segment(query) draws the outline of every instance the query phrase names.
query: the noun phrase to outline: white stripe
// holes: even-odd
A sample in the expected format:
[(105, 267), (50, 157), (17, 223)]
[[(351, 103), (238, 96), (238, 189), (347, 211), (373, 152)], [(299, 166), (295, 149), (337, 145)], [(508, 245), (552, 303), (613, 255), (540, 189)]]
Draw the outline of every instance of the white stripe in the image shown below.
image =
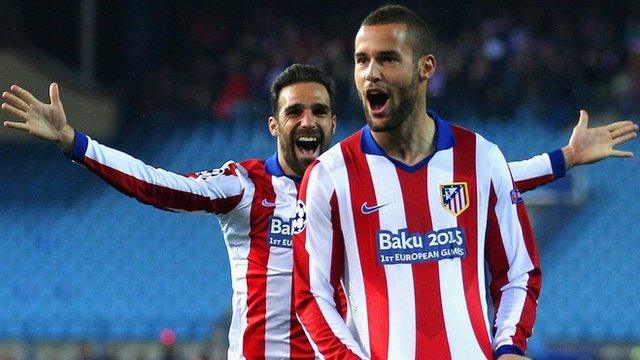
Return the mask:
[[(512, 316), (513, 314), (506, 311), (502, 311), (502, 309), (519, 309), (518, 314), (521, 314), (526, 298), (526, 292), (519, 290), (521, 289), (511, 288), (503, 291), (500, 302), (500, 307), (496, 317), (496, 323), (501, 325), (501, 331), (494, 340), (493, 343), (494, 348), (505, 345), (513, 345), (512, 337), (516, 332), (516, 325), (520, 319)], [(528, 281), (528, 276), (525, 277)]]
[[(292, 280), (291, 276), (293, 263), (292, 258), (292, 249), (273, 246), (269, 250), (267, 280), (265, 338), (265, 354), (267, 358), (287, 358), (290, 353), (291, 299)], [(271, 176), (272, 183), (276, 196), (275, 201), (276, 205), (273, 216), (288, 222), (294, 216), (295, 202), (297, 192), (295, 184), (290, 178)]]
[[(442, 308), (447, 336), (451, 353), (452, 359), (475, 359), (484, 358), (484, 355), (475, 336), (467, 308), (462, 273), (461, 262), (459, 258), (447, 259), (438, 261)], [(438, 193), (439, 184), (453, 182), (453, 149), (437, 152), (431, 160), (428, 175), (428, 183), (432, 193)], [(435, 197), (429, 197), (433, 229), (438, 230), (457, 226), (456, 217), (443, 209)], [(467, 238), (467, 242), (476, 240)]]
[(347, 317), (347, 324), (356, 341), (360, 344), (367, 357), (370, 357), (370, 340), (368, 322), (368, 312), (362, 270), (358, 252), (357, 240), (353, 218), (353, 210), (351, 204), (350, 190), (347, 171), (344, 162), (343, 156), (339, 154), (330, 158), (337, 163), (332, 165), (332, 177), (336, 183), (336, 196), (340, 211), (340, 223), (343, 234), (346, 249), (352, 249), (352, 251), (345, 251), (345, 276), (344, 281), (345, 293), (349, 301), (349, 305)]
[(469, 204), (477, 207), (477, 230), (478, 251), (477, 255), (478, 267), (478, 281), (480, 293), (480, 300), (484, 316), (483, 317), (487, 334), (492, 334), (487, 299), (487, 281), (486, 274), (487, 268), (484, 266), (486, 262), (485, 257), (485, 253), (486, 233), (488, 217), (487, 206), (489, 202), (490, 186), (490, 173), (491, 165), (494, 160), (492, 157), (487, 156), (484, 147), (486, 143), (483, 138), (476, 135), (476, 168), (477, 190), (477, 200), (476, 204)]
[(288, 358), (290, 355), (290, 346), (289, 342), (290, 338), (291, 310), (291, 296), (286, 300), (282, 293), (290, 294), (292, 279), (290, 275), (269, 269), (267, 272), (266, 314), (265, 335), (265, 354), (267, 358)]
[(509, 162), (508, 165), (515, 181), (525, 180), (543, 176), (552, 175), (553, 171), (549, 156), (546, 152), (545, 154), (537, 155), (529, 159), (515, 162)]
[[(314, 194), (314, 196), (305, 198), (309, 217), (315, 211), (313, 219), (310, 218), (306, 228), (307, 236), (305, 248), (309, 254), (309, 265), (310, 287), (312, 292), (315, 296), (316, 302), (324, 318), (335, 335), (352, 351), (358, 356), (365, 357), (362, 353), (362, 348), (345, 323), (336, 306), (334, 299), (334, 290), (329, 282), (330, 276), (332, 253), (332, 226), (328, 208), (333, 190), (330, 177), (335, 174), (329, 174), (320, 163), (310, 172), (307, 190), (307, 194)], [(318, 214), (324, 213), (327, 217)], [(341, 214), (344, 214), (341, 207)]]
[(247, 287), (246, 278), (248, 263), (247, 259), (250, 249), (249, 233), (250, 233), (250, 224), (248, 220), (251, 212), (251, 204), (255, 190), (255, 185), (249, 181), (246, 184), (244, 195), (240, 204), (230, 213), (218, 216), (222, 232), (223, 232), (231, 269), (231, 277), (233, 290), (232, 303), (232, 318), (229, 331), (229, 340), (228, 359), (242, 359), (243, 337), (247, 324)]
[[(388, 359), (410, 359), (415, 358), (416, 340), (416, 328), (415, 295), (413, 284), (412, 264), (395, 264), (384, 266), (386, 276), (389, 310), (389, 318)], [(378, 214), (374, 213), (368, 216), (379, 216), (381, 229), (396, 233), (398, 230), (407, 228), (404, 204), (400, 185), (395, 166), (386, 157), (371, 155), (366, 156), (368, 162), (375, 191), (377, 205), (389, 204), (379, 209)]]

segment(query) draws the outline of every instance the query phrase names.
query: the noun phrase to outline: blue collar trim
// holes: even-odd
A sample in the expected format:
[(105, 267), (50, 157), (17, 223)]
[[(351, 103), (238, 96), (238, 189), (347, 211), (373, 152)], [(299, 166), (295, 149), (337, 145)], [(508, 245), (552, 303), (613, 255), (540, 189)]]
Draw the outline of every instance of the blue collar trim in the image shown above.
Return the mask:
[(377, 143), (373, 137), (370, 129), (368, 125), (365, 125), (362, 129), (361, 149), (367, 154), (384, 156), (396, 166), (410, 173), (414, 172), (426, 165), (436, 152), (448, 149), (455, 145), (455, 139), (452, 132), (451, 125), (443, 119), (436, 113), (432, 111), (427, 111), (428, 115), (435, 120), (435, 151), (430, 155), (416, 164), (410, 166), (396, 159), (389, 157), (382, 147)]
[(279, 177), (284, 176), (289, 178), (298, 184), (302, 181), (302, 177), (298, 176), (292, 176), (286, 175), (280, 164), (278, 160), (278, 154), (277, 152), (265, 160), (265, 171), (269, 174), (273, 176)]

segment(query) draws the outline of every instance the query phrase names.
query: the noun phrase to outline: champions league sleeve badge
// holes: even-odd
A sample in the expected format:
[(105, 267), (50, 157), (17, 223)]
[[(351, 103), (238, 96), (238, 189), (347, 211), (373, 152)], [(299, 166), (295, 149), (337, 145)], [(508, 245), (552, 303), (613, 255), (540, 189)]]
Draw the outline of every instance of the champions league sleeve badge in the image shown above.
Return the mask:
[(206, 179), (210, 178), (215, 177), (224, 173), (226, 171), (225, 170), (221, 168), (217, 168), (219, 169), (215, 169), (206, 171), (197, 172), (195, 173), (195, 177), (199, 179)]
[(440, 184), (440, 197), (442, 206), (454, 216), (458, 216), (469, 207), (469, 197), (467, 183), (465, 182), (453, 182), (455, 183)]
[(514, 188), (514, 189), (510, 191), (510, 196), (512, 204), (518, 204), (523, 202), (523, 199), (520, 191), (516, 188)]

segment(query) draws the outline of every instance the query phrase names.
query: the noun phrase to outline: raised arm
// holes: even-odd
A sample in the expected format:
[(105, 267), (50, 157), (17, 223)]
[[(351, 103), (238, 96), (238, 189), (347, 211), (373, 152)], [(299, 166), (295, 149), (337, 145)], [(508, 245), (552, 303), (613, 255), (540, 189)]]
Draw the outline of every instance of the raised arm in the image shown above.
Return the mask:
[(185, 176), (150, 166), (127, 154), (100, 144), (81, 132), (73, 129), (68, 123), (62, 105), (57, 84), (53, 82), (50, 86), (50, 104), (42, 103), (26, 90), (16, 85), (2, 94), (4, 101), (1, 108), (21, 120), (17, 122), (5, 121), (3, 126), (27, 132), (38, 138), (57, 143), (66, 155), (100, 177), (116, 189), (142, 202), (165, 210), (176, 211), (201, 211), (215, 213), (225, 213), (232, 210), (240, 202), (243, 192), (243, 185), (237, 173), (237, 165), (229, 162), (224, 168), (202, 174)]
[(638, 126), (630, 121), (619, 121), (603, 126), (588, 129), (588, 113), (581, 109), (579, 119), (566, 146), (561, 149), (535, 156), (526, 160), (509, 162), (509, 166), (518, 189), (523, 192), (528, 191), (563, 177), (566, 171), (576, 166), (594, 163), (610, 157), (629, 157), (634, 156), (632, 152), (618, 150), (614, 147), (636, 138)]

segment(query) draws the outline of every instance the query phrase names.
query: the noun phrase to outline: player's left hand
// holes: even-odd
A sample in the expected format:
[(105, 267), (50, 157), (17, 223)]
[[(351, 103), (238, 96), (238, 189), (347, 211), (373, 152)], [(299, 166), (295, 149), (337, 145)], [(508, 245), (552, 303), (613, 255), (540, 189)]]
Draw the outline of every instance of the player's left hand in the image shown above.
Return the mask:
[(630, 140), (637, 136), (638, 125), (630, 121), (619, 121), (607, 125), (588, 129), (588, 123), (589, 119), (588, 114), (585, 110), (581, 110), (578, 123), (574, 128), (568, 144), (562, 148), (563, 154), (565, 158), (565, 167), (567, 170), (574, 166), (593, 163), (609, 157), (629, 157), (633, 156), (633, 152), (616, 150), (614, 147)]

